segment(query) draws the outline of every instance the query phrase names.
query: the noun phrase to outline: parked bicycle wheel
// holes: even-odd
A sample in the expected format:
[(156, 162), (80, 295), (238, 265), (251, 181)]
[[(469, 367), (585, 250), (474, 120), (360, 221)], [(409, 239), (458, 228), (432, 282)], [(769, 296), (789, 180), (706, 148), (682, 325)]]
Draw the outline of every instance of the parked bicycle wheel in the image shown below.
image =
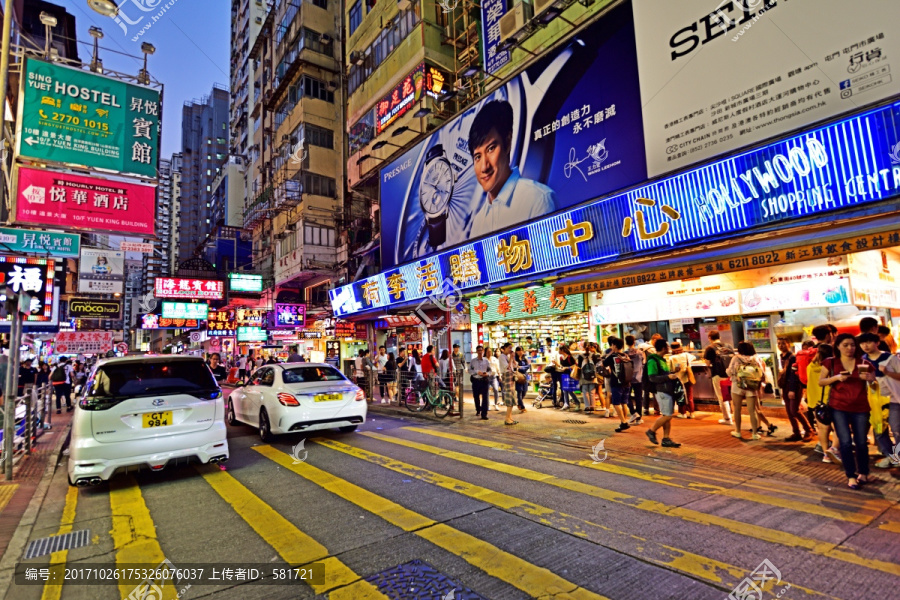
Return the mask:
[(404, 404), (411, 412), (420, 412), (428, 406), (428, 403), (422, 400), (419, 393), (411, 387), (406, 392), (404, 398)]
[(436, 404), (434, 404), (434, 413), (438, 418), (442, 418), (446, 417), (452, 407), (453, 397), (447, 390), (439, 390), (436, 399)]

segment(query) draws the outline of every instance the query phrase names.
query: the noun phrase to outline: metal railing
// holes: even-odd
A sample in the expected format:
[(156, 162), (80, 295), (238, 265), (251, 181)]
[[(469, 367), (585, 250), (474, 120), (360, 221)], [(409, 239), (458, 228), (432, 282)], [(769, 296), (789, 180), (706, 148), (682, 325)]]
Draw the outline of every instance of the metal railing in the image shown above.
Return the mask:
[(430, 381), (419, 374), (406, 371), (396, 371), (392, 374), (386, 373), (379, 373), (373, 370), (367, 370), (364, 376), (359, 376), (355, 368), (351, 367), (344, 374), (365, 392), (367, 401), (371, 403), (403, 406), (405, 398), (409, 390), (413, 389), (417, 393), (421, 393), (429, 384), (446, 389), (454, 396), (454, 408), (458, 410), (460, 405), (458, 401), (464, 390), (463, 384), (464, 371), (459, 371), (453, 376), (451, 388), (451, 380), (449, 376), (443, 378), (431, 375)]
[[(52, 427), (51, 423), (53, 388), (48, 382), (40, 387), (33, 385), (26, 386), (25, 393), (15, 398), (15, 422), (12, 459), (14, 469), (20, 462), (21, 458), (32, 453), (34, 443), (43, 435), (44, 430)], [(0, 465), (5, 465), (6, 457), (0, 454)], [(0, 427), (0, 440), (4, 432)], [(2, 453), (3, 444), (0, 444), (0, 453)], [(0, 421), (4, 417), (0, 412)]]

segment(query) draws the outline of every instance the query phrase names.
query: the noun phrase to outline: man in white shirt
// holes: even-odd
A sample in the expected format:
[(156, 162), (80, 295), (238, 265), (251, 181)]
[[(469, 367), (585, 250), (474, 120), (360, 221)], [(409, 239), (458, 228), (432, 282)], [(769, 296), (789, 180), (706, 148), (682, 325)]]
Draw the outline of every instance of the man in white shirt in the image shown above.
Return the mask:
[(386, 382), (384, 378), (385, 374), (385, 369), (388, 359), (385, 346), (379, 346), (377, 355), (375, 361), (376, 369), (378, 374), (379, 384), (379, 392), (382, 403), (384, 403), (386, 394), (385, 385)]
[(468, 370), (470, 375), (476, 412), (482, 420), (487, 420), (488, 400), (488, 388), (489, 382), (492, 372), (490, 361), (484, 356), (484, 347), (480, 345), (476, 349), (476, 356), (471, 359)]
[(558, 207), (554, 191), (542, 183), (521, 177), (518, 168), (510, 165), (513, 128), (513, 109), (509, 102), (502, 100), (494, 100), (484, 105), (471, 124), (468, 137), (468, 147), (472, 156), (475, 175), (485, 194), (479, 199), (476, 194), (476, 209), (469, 221), (469, 238), (476, 238), (553, 213)]

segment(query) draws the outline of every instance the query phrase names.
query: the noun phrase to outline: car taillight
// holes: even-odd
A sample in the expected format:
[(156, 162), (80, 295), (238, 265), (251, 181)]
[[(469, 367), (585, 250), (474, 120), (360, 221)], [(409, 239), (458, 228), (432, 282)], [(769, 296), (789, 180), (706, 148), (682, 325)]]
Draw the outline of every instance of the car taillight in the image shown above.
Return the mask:
[(364, 390), (358, 388), (355, 398), (356, 401), (364, 401), (366, 400), (366, 396)]
[(299, 406), (299, 402), (293, 395), (286, 393), (278, 393), (277, 396), (278, 401), (283, 405), (288, 406)]

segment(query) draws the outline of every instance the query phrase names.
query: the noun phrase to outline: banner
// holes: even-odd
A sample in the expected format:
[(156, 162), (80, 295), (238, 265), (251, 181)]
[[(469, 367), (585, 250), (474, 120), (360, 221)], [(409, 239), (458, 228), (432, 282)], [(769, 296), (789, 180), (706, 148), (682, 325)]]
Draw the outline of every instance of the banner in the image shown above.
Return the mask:
[(65, 229), (78, 229), (120, 234), (137, 234), (153, 236), (155, 231), (155, 201), (156, 187), (134, 183), (18, 166), (16, 170), (16, 182), (15, 219), (17, 223), (46, 226)]
[(551, 53), (465, 111), (381, 170), (382, 262), (385, 268), (434, 253), (544, 216), (646, 179), (634, 33), (629, 5), (616, 8), (564, 46)]
[(90, 298), (71, 298), (68, 304), (68, 317), (79, 319), (108, 319), (117, 320), (122, 318), (122, 304), (120, 301), (106, 300), (98, 300)]
[(510, 51), (506, 50), (501, 52), (496, 51), (500, 41), (500, 20), (507, 11), (507, 3), (503, 0), (482, 0), (481, 7), (481, 13), (483, 52), (485, 59), (485, 71), (492, 74), (508, 63), (510, 59)]
[[(416, 300), (450, 294), (515, 278), (568, 270), (572, 267), (607, 263), (664, 249), (685, 248), (735, 236), (742, 232), (774, 229), (799, 218), (820, 216), (890, 198), (900, 193), (900, 103), (851, 116), (833, 124), (584, 205), (551, 217), (542, 219), (422, 260), (329, 291), (335, 316)], [(877, 244), (889, 243), (882, 235)]]
[(153, 243), (133, 242), (122, 240), (120, 243), (120, 250), (127, 252), (136, 252), (144, 254), (152, 254), (154, 249)]
[(217, 280), (157, 277), (155, 281), (155, 297), (160, 298), (209, 299), (214, 300), (220, 300), (224, 298), (224, 281)]
[(64, 258), (78, 258), (80, 250), (80, 234), (74, 234), (20, 229), (14, 228), (0, 227), (0, 241), (6, 249), (17, 252), (47, 255)]
[(100, 354), (105, 353), (113, 349), (113, 332), (58, 332), (55, 338), (54, 353), (59, 354)]
[(229, 287), (229, 291), (236, 292), (262, 292), (263, 286), (262, 276), (260, 275), (237, 273), (228, 273)]
[(475, 297), (469, 301), (471, 324), (533, 318), (540, 318), (585, 311), (584, 294), (557, 296), (552, 286), (547, 285), (514, 290), (508, 292)]
[(22, 89), (19, 103), (16, 151), (18, 155), (44, 162), (49, 161), (148, 177), (156, 180), (158, 176), (160, 118), (162, 114), (159, 91), (90, 72), (26, 57), (21, 79)]
[(124, 255), (122, 251), (93, 248), (82, 248), (79, 264), (79, 272), (78, 291), (82, 293), (92, 293), (103, 294), (122, 293), (124, 284)]
[(900, 17), (896, 0), (794, 0), (778, 2), (771, 0), (680, 0), (676, 2), (634, 0), (633, 7), (637, 44), (648, 170), (652, 177), (753, 144), (900, 93), (900, 79), (895, 75), (900, 65), (900, 30), (892, 26)]

